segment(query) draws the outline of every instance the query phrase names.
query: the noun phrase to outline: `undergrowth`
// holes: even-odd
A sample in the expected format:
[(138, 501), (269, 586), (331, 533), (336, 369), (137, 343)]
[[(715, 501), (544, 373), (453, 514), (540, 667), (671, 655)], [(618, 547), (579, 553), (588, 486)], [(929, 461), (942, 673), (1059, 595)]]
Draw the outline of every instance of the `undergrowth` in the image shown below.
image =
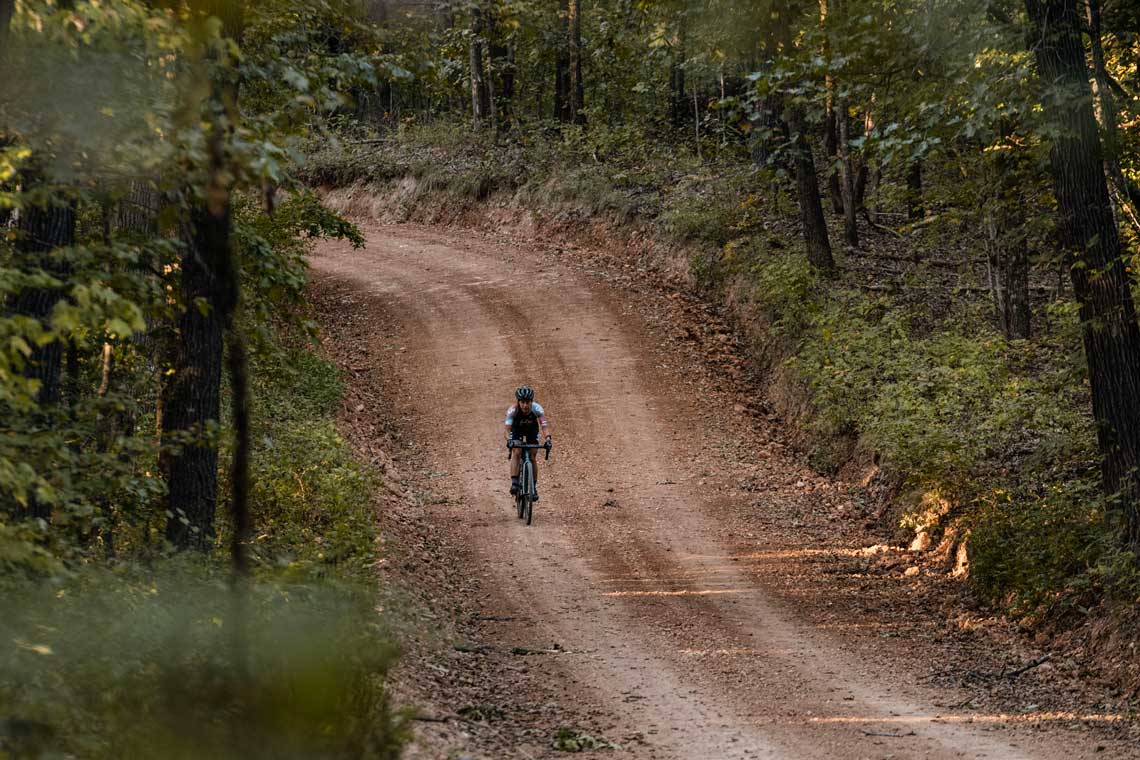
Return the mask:
[(375, 561), (378, 533), (371, 496), (378, 476), (356, 460), (333, 424), (342, 389), (335, 368), (305, 345), (286, 341), (258, 352), (252, 365), (255, 450), (252, 463), (253, 579), (234, 587), (226, 562), (224, 530), (216, 557), (205, 560), (128, 555), (107, 566), (74, 566), (47, 581), (9, 584), (0, 595), (0, 755), (14, 757), (163, 758), (396, 758), (407, 737), (406, 720), (391, 710), (384, 679), (395, 658), (395, 637), (376, 610), (375, 588), (369, 572)]
[[(997, 331), (988, 301), (933, 284), (940, 270), (917, 266), (885, 287), (856, 260), (842, 262), (844, 274), (834, 281), (817, 279), (802, 256), (794, 205), (779, 182), (779, 170), (759, 169), (740, 157), (700, 161), (682, 149), (654, 153), (634, 136), (599, 127), (557, 138), (540, 131), (527, 140), (458, 133), (455, 127), (412, 128), (391, 137), (377, 164), (419, 154), (436, 156), (431, 166), (398, 174), (433, 177), (426, 203), (472, 203), (491, 195), (544, 214), (570, 214), (650, 227), (659, 238), (685, 244), (691, 253), (690, 275), (694, 283), (715, 298), (731, 297), (740, 314), (761, 314), (767, 363), (779, 363), (810, 402), (811, 415), (798, 422), (814, 440), (813, 464), (829, 472), (838, 469), (854, 448), (873, 451), (900, 499), (914, 499), (904, 525), (938, 532), (954, 521), (968, 537), (971, 585), (979, 595), (1030, 623), (1060, 611), (1079, 613), (1102, 599), (1135, 601), (1140, 595), (1136, 565), (1113, 541), (1113, 511), (1100, 492), (1095, 442), (1076, 311), (1072, 302), (1058, 296), (1038, 304), (1033, 339), (1009, 342)], [(883, 237), (870, 244), (916, 261), (945, 259), (954, 250), (965, 263), (985, 256), (975, 229), (963, 222), (933, 235), (920, 223), (901, 241)], [(338, 165), (357, 165), (350, 151), (321, 159)], [(947, 506), (931, 517), (928, 496)], [(959, 271), (957, 285), (982, 285)], [(495, 168), (473, 183), (469, 172)], [(314, 182), (335, 173), (323, 169), (312, 174)], [(387, 182), (372, 175), (352, 181)]]

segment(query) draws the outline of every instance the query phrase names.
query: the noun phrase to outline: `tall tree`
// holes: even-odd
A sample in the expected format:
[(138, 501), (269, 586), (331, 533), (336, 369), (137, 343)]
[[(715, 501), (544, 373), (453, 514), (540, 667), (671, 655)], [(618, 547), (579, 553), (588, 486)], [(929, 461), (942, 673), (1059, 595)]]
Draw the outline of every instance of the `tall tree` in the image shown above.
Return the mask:
[[(775, 98), (785, 104), (783, 122), (790, 141), (804, 241), (808, 260), (818, 270), (827, 274), (835, 273), (835, 265), (821, 201), (817, 174), (811, 147), (807, 139), (807, 128), (802, 106), (795, 101), (795, 93), (779, 92)], [(770, 64), (780, 55), (790, 56), (795, 46), (792, 24), (793, 9), (785, 5), (778, 7), (774, 4), (771, 17), (773, 25), (764, 41)], [(788, 82), (781, 86), (786, 89)]]
[(569, 79), (568, 88), (570, 117), (574, 124), (585, 124), (584, 101), (584, 84), (582, 70), (581, 13), (581, 0), (568, 0), (567, 8), (568, 44)]
[(488, 77), (485, 66), (485, 22), (482, 8), (477, 4), (472, 7), (469, 52), (469, 72), (473, 120), (476, 127), (482, 126), (490, 118), (491, 102)]
[[(209, 49), (209, 97), (203, 107), (208, 113), (206, 181), (199, 200), (193, 204), (182, 229), (184, 251), (181, 260), (182, 313), (179, 318), (174, 363), (163, 406), (164, 467), (168, 488), (168, 519), (165, 537), (177, 547), (206, 550), (212, 546), (218, 497), (218, 450), (215, 438), (220, 412), (220, 390), (225, 332), (231, 325), (238, 296), (236, 267), (232, 237), (231, 176), (226, 161), (225, 144), (238, 116), (238, 86), (236, 62), (222, 59), (214, 42), (201, 40)], [(241, 44), (244, 18), (241, 0), (196, 0), (192, 3), (199, 25), (212, 18), (220, 20), (223, 39)]]
[(1024, 0), (1032, 26), (1029, 42), (1044, 92), (1045, 112), (1054, 134), (1051, 150), (1051, 167), (1058, 206), (1060, 235), (1080, 313), (1105, 490), (1118, 498), (1124, 538), (1134, 552), (1140, 553), (1140, 330), (1130, 289), (1131, 277), (1126, 270), (1103, 167), (1104, 156), (1097, 128), (1076, 0)]
[(821, 200), (816, 169), (811, 147), (806, 137), (804, 119), (801, 108), (794, 106), (789, 109), (787, 124), (792, 142), (792, 148), (802, 229), (808, 260), (816, 269), (830, 275), (836, 271)]
[(560, 30), (556, 47), (554, 87), (554, 102), (553, 115), (555, 119), (561, 122), (571, 122), (570, 73), (570, 38), (569, 15), (569, 0), (560, 0), (559, 22)]

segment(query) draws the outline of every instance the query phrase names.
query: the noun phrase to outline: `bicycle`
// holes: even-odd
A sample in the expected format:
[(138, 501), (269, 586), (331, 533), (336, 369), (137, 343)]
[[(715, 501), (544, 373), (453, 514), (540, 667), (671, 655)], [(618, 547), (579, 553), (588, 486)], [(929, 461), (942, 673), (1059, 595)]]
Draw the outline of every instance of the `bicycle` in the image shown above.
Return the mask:
[(517, 443), (512, 440), (507, 443), (508, 459), (512, 454), (511, 450), (517, 448), (522, 450), (519, 479), (519, 488), (515, 498), (517, 512), (520, 519), (525, 519), (528, 526), (532, 523), (534, 502), (538, 500), (533, 463), (530, 451), (540, 449), (545, 449), (545, 460), (549, 459), (551, 444), (550, 440), (543, 444), (531, 444)]

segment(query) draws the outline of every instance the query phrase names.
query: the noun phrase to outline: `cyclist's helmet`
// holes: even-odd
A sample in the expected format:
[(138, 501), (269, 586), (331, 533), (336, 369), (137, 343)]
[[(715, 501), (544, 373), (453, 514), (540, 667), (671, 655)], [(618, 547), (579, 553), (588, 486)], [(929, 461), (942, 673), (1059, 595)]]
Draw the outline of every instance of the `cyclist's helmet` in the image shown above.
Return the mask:
[(515, 396), (518, 401), (532, 401), (535, 394), (533, 388), (524, 385), (516, 390)]

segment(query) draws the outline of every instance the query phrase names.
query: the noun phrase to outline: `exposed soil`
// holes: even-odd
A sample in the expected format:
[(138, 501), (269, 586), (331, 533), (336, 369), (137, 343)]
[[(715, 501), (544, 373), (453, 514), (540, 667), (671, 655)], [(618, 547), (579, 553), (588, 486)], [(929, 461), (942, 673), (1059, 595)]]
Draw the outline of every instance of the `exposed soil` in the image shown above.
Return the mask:
[[(617, 744), (611, 757), (682, 758), (1135, 757), (1136, 722), (1123, 703), (1082, 675), (1078, 664), (1033, 649), (970, 605), (954, 579), (911, 581), (926, 572), (904, 550), (875, 545), (858, 492), (810, 471), (769, 416), (735, 338), (723, 320), (686, 294), (653, 289), (633, 272), (617, 271), (580, 250), (542, 250), (468, 233), (411, 226), (365, 226), (369, 247), (359, 252), (339, 243), (323, 243), (315, 253), (313, 294), (331, 353), (351, 377), (343, 421), (355, 444), (382, 466), (391, 491), (381, 502), (392, 545), (383, 578), (416, 599), (411, 627), (437, 635), (412, 635), (395, 696), (418, 709), (419, 742), (413, 756), (547, 757), (559, 726)], [(502, 418), (515, 386), (533, 384), (552, 421), (556, 450), (539, 469), (540, 502), (531, 528), (518, 521), (509, 498)]]

